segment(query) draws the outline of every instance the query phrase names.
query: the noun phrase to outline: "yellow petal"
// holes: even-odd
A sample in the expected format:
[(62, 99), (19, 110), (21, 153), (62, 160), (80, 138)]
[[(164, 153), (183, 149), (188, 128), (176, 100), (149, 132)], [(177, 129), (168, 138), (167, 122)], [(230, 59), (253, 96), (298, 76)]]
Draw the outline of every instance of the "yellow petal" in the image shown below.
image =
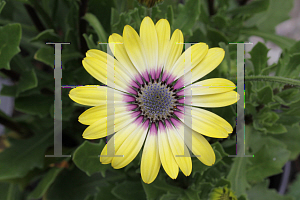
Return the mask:
[(232, 127), (226, 120), (212, 112), (199, 108), (193, 107), (192, 111), (191, 112), (192, 116), (195, 117), (203, 119), (211, 122), (212, 123), (217, 124), (225, 129), (228, 133), (232, 133), (233, 129)]
[[(211, 146), (204, 137), (200, 134), (192, 130), (190, 130), (192, 133), (192, 138), (188, 137), (184, 137), (184, 136), (184, 134), (188, 134), (189, 133), (184, 133), (184, 127), (186, 126), (182, 125), (177, 128), (179, 129), (178, 131), (183, 139), (184, 138), (185, 138), (186, 141), (185, 141), (188, 146), (188, 147), (193, 153), (195, 155), (196, 155), (199, 160), (204, 164), (208, 166), (210, 166), (214, 164), (215, 162), (215, 154)], [(192, 144), (192, 146), (190, 146), (188, 145)], [(189, 140), (192, 139), (192, 142)]]
[[(86, 125), (90, 125), (99, 120), (102, 118), (107, 117), (107, 104), (103, 104), (105, 105), (96, 106), (88, 109), (79, 116), (79, 122)], [(111, 105), (112, 108), (110, 109), (114, 109), (114, 114), (119, 114), (123, 112), (127, 113), (128, 112), (128, 108), (125, 106), (128, 104), (124, 104), (120, 103), (121, 104), (115, 104)]]
[(157, 64), (159, 69), (163, 68), (166, 58), (167, 46), (169, 44), (170, 38), (170, 25), (167, 19), (161, 19), (155, 24), (157, 34), (158, 42), (158, 64)]
[(174, 64), (182, 53), (183, 45), (184, 40), (182, 32), (178, 29), (176, 29), (172, 35), (171, 39), (168, 45), (166, 54), (165, 71), (170, 72)]
[(97, 106), (102, 105), (107, 103), (107, 92), (114, 92), (114, 101), (119, 101), (119, 102), (123, 101), (124, 96), (120, 92), (110, 88), (102, 86), (80, 86), (70, 90), (69, 96), (71, 99), (77, 103), (84, 105), (91, 106)]
[[(107, 72), (107, 61), (104, 62), (96, 57), (96, 53), (93, 57), (85, 57), (82, 62), (83, 65), (87, 72), (89, 73), (95, 78), (102, 83), (107, 85), (107, 80), (110, 76), (111, 77), (110, 82), (114, 82), (116, 90), (117, 89), (125, 91), (127, 87), (127, 84), (131, 79), (123, 73), (123, 76), (121, 72), (117, 69), (122, 67), (117, 65), (118, 61), (114, 60), (115, 63), (108, 66), (115, 69), (113, 73), (113, 74)], [(91, 50), (89, 52), (91, 55)]]
[(134, 121), (135, 118), (133, 117), (127, 112), (127, 113), (114, 114), (114, 123), (115, 124), (114, 128), (107, 129), (107, 117), (104, 117), (95, 122), (86, 128), (84, 132), (83, 133), (83, 138), (88, 139), (96, 139), (106, 137), (106, 136), (118, 131), (126, 126), (133, 121)]
[(234, 91), (232, 91), (228, 92), (215, 94), (205, 95), (193, 95), (192, 98), (192, 104), (193, 106), (206, 107), (222, 107), (230, 105), (235, 103), (238, 101), (240, 97), (238, 93)]
[(216, 138), (227, 138), (228, 136), (228, 134), (225, 128), (217, 124), (216, 124), (209, 120), (205, 118), (205, 116), (202, 117), (204, 118), (199, 118), (198, 116), (194, 116), (193, 114), (189, 117), (192, 117), (192, 124), (188, 126), (199, 133), (206, 136)]
[(141, 40), (137, 33), (136, 32), (131, 26), (127, 25), (124, 28), (123, 33), (123, 37), (124, 45), (130, 59), (134, 65), (137, 70), (142, 74), (146, 72), (146, 64), (145, 59), (146, 61), (145, 55), (145, 51), (142, 45)]
[[(131, 75), (121, 63), (113, 58), (114, 57), (102, 51), (94, 49), (92, 49), (87, 51), (86, 56), (89, 57), (95, 58), (105, 63), (105, 64), (109, 64), (109, 67), (113, 67), (114, 69), (114, 74), (118, 80), (120, 78), (128, 82), (129, 81), (132, 79)], [(108, 63), (108, 58), (110, 61), (114, 61), (112, 63)], [(117, 47), (119, 46), (119, 45), (114, 45)], [(120, 44), (121, 47), (123, 44)]]
[(196, 83), (186, 88), (187, 90), (190, 89), (192, 90), (192, 95), (203, 95), (221, 93), (228, 92), (234, 90), (236, 87), (234, 83), (226, 79), (220, 78), (214, 78), (210, 79), (207, 79)]
[(151, 18), (149, 17), (145, 17), (142, 22), (140, 28), (140, 35), (142, 46), (143, 46), (145, 51), (145, 55), (147, 66), (148, 72), (152, 71), (150, 70), (155, 70), (157, 69), (158, 53), (158, 41), (156, 29), (154, 24)]
[(142, 156), (140, 170), (141, 168), (141, 176), (143, 181), (148, 184), (152, 183), (158, 175), (161, 163), (160, 161), (158, 149), (158, 138), (157, 134), (152, 133), (148, 133), (148, 134), (144, 147)]
[[(136, 124), (137, 123), (129, 123), (128, 126), (125, 127), (116, 133), (113, 138), (110, 139), (107, 144), (103, 149), (101, 153), (100, 162), (103, 164), (107, 164), (112, 162), (112, 159), (115, 157), (107, 157), (118, 151), (118, 150), (123, 143), (128, 137), (132, 132), (138, 128)], [(107, 153), (107, 145), (110, 145), (114, 146), (114, 151), (115, 152), (110, 152), (110, 155), (108, 154)], [(115, 155), (119, 155), (120, 154), (117, 154), (115, 153)]]
[[(123, 66), (123, 70), (133, 78), (134, 78), (134, 76), (138, 74), (138, 72), (131, 61), (126, 51), (124, 44), (123, 37), (118, 34), (114, 33), (109, 37), (109, 40), (108, 40), (110, 44), (109, 45), (112, 50), (114, 48), (113, 54), (117, 59), (124, 67)], [(126, 72), (127, 71), (129, 72)]]
[(167, 133), (170, 145), (173, 155), (175, 155), (175, 159), (179, 167), (183, 173), (187, 176), (189, 176), (192, 170), (192, 163), (189, 151), (179, 133), (173, 128), (169, 128), (171, 129), (167, 129)]
[(189, 74), (192, 73), (192, 79), (190, 80), (186, 80), (186, 83), (189, 83), (194, 82), (199, 79), (203, 77), (209, 73), (217, 67), (222, 61), (225, 55), (225, 51), (221, 48), (212, 48), (210, 49), (209, 49), (205, 57), (203, 58), (201, 62), (196, 65), (192, 71), (193, 72), (187, 72), (190, 73), (186, 75), (186, 77), (190, 77)]
[(147, 130), (148, 126), (144, 124), (139, 126), (138, 126), (135, 131), (131, 132), (131, 133), (126, 140), (125, 140), (117, 151), (116, 155), (125, 155), (122, 157), (114, 157), (112, 161), (112, 167), (116, 169), (119, 169), (124, 167), (127, 165), (136, 157), (140, 150), (144, 142), (145, 138), (147, 134)]
[(163, 167), (165, 171), (172, 179), (176, 179), (178, 175), (179, 171), (179, 168), (171, 149), (168, 139), (167, 133), (160, 125), (158, 132), (158, 142), (160, 159)]
[(198, 43), (194, 45), (193, 45), (187, 49), (185, 51), (179, 58), (176, 62), (172, 68), (171, 72), (173, 73), (171, 74), (176, 76), (176, 78), (177, 78), (181, 76), (185, 73), (187, 73), (186, 59), (186, 55), (188, 58), (189, 54), (191, 56), (190, 60), (191, 66), (187, 66), (190, 67), (192, 69), (205, 57), (208, 51), (208, 45), (207, 45), (204, 43)]

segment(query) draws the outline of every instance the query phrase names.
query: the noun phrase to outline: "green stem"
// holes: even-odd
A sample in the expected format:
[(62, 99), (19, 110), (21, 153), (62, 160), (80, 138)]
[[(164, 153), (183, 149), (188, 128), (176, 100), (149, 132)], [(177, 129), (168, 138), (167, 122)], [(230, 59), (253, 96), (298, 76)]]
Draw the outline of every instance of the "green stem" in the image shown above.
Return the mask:
[(285, 84), (292, 85), (300, 87), (300, 80), (288, 78), (275, 76), (246, 76), (245, 79), (245, 81), (261, 81), (276, 82)]

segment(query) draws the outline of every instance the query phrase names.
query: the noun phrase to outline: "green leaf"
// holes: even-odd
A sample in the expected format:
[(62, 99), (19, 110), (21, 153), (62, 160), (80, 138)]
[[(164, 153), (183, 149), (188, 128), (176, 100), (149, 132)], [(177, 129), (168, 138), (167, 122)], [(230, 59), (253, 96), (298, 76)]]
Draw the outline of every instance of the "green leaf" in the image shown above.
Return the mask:
[(54, 53), (54, 49), (50, 47), (44, 47), (46, 48), (41, 48), (35, 53), (34, 58), (35, 59), (43, 63), (52, 67), (53, 69), (54, 67), (55, 57)]
[(151, 17), (154, 22), (154, 24), (157, 20), (155, 19), (159, 18), (157, 16), (161, 14), (161, 11), (158, 6), (154, 6), (153, 8), (152, 6), (152, 13)]
[(110, 0), (104, 0), (100, 1), (96, 0), (89, 0), (88, 3), (88, 9), (87, 7), (88, 12), (94, 14), (99, 21), (100, 21), (104, 29), (110, 32), (110, 18), (112, 10), (112, 8), (116, 5), (114, 1)]
[(298, 123), (297, 125), (291, 126), (286, 126), (287, 130), (287, 132), (283, 134), (278, 135), (274, 135), (273, 137), (284, 143), (289, 151), (291, 151), (291, 153), (289, 159), (292, 160), (296, 159), (298, 156), (300, 152), (300, 131), (300, 127)]
[(95, 200), (95, 196), (93, 195), (89, 195), (83, 200)]
[(239, 200), (248, 200), (246, 196), (245, 195), (241, 195), (238, 199)]
[(189, 199), (196, 200), (200, 200), (199, 193), (201, 192), (198, 190), (193, 189), (195, 188), (189, 188), (185, 190), (184, 193), (186, 197), (187, 200), (191, 200)]
[(300, 116), (297, 115), (297, 114), (293, 116), (294, 115), (290, 115), (285, 112), (281, 113), (279, 113), (280, 119), (279, 117), (278, 123), (285, 124), (287, 126), (291, 126), (295, 124), (298, 124), (300, 121)]
[(35, 188), (28, 196), (28, 199), (38, 199), (42, 197), (46, 192), (51, 185), (55, 180), (58, 175), (63, 169), (64, 168), (59, 168), (53, 167), (55, 168), (50, 169), (47, 173)]
[(220, 42), (224, 42), (226, 44), (230, 43), (228, 42), (228, 38), (224, 35), (224, 33), (216, 29), (209, 27), (208, 26), (207, 33), (207, 37), (210, 41), (212, 45), (212, 46), (209, 47), (218, 47)]
[(12, 183), (8, 184), (10, 183), (0, 183), (0, 200), (19, 200), (23, 199), (21, 197), (21, 193), (19, 189), (18, 185)]
[(168, 199), (167, 198), (167, 196), (177, 196), (177, 197), (184, 193), (184, 191), (182, 188), (171, 185), (170, 184), (166, 182), (166, 178), (165, 174), (161, 173), (159, 173), (157, 178), (155, 179), (153, 183), (149, 184), (147, 184), (142, 181), (142, 185), (146, 194), (147, 199), (152, 200), (160, 199), (160, 197), (165, 196), (164, 198)]
[(169, 192), (166, 194), (162, 195), (160, 199), (158, 200), (176, 200), (180, 199), (178, 195), (178, 194), (169, 193)]
[(139, 11), (139, 8), (145, 8), (143, 7), (136, 8), (138, 7), (135, 8), (127, 13), (129, 14), (127, 15), (130, 15), (132, 19), (133, 27), (135, 30), (139, 30), (138, 29), (142, 21), (143, 17), (143, 15), (142, 17)]
[(247, 192), (249, 200), (255, 199), (256, 200), (294, 200), (292, 197), (288, 196), (283, 196), (279, 194), (278, 193), (276, 190), (272, 189), (268, 189), (268, 181), (264, 181), (264, 182), (258, 184), (253, 187), (249, 190)]
[(282, 168), (286, 162), (287, 162), (290, 155), (290, 151), (287, 150), (284, 144), (272, 138), (268, 138), (267, 142), (263, 146), (261, 149), (254, 154), (254, 158), (251, 158), (251, 164), (247, 169), (246, 173), (247, 175), (247, 179), (250, 181), (259, 182), (263, 180), (265, 178), (269, 176), (277, 174), (281, 172), (282, 172)]
[(260, 1), (256, 0), (257, 1), (252, 1), (249, 3), (243, 6), (238, 7), (228, 11), (228, 14), (232, 14), (235, 15), (239, 14), (244, 15), (252, 15), (256, 13), (262, 12), (267, 10), (269, 6), (269, 0), (264, 0)]
[(150, 184), (145, 184), (141, 179), (142, 184), (146, 194), (147, 198), (152, 199), (157, 199), (164, 194), (169, 193), (176, 194), (178, 197), (183, 191), (181, 188), (171, 185), (165, 181), (169, 178), (166, 178), (166, 174), (160, 173), (159, 173), (156, 179)]
[(90, 176), (95, 173), (100, 172), (101, 172), (102, 176), (105, 177), (105, 171), (108, 169), (112, 169), (112, 167), (108, 164), (101, 164), (100, 162), (100, 158), (99, 156), (101, 152), (105, 145), (102, 139), (99, 143), (93, 143), (86, 141), (81, 145), (78, 147), (74, 153), (73, 160), (77, 167), (83, 171), (89, 176)]
[(97, 49), (97, 45), (96, 45), (93, 40), (93, 36), (91, 33), (88, 37), (86, 33), (84, 33), (83, 36), (85, 38), (87, 45), (89, 49)]
[(231, 71), (231, 64), (230, 53), (228, 45), (227, 46), (224, 42), (220, 42), (219, 45), (220, 47), (224, 49), (225, 53), (225, 58), (223, 62), (225, 62), (227, 66), (228, 76), (229, 77), (230, 77)]
[(13, 141), (11, 146), (0, 153), (0, 180), (16, 178), (25, 176), (28, 172), (34, 168), (42, 168), (44, 164), (44, 157), (46, 149), (53, 143), (53, 133), (43, 134), (37, 135), (29, 139), (23, 140), (19, 140)]
[(201, 42), (209, 43), (207, 42), (209, 42), (207, 37), (206, 36), (200, 29), (196, 29), (193, 33), (193, 35), (189, 38), (189, 42), (191, 42), (196, 43), (200, 41)]
[(300, 175), (299, 172), (295, 180), (289, 185), (287, 195), (289, 195), (295, 198), (296, 199), (300, 199), (300, 189), (299, 191), (300, 185)]
[[(34, 58), (39, 61), (52, 67), (53, 69), (54, 67), (55, 57), (54, 52), (54, 48), (52, 47), (43, 47), (45, 48), (41, 48), (35, 53)], [(78, 52), (66, 52), (62, 51), (61, 58), (62, 64), (66, 63), (67, 61), (75, 59), (82, 58), (82, 55)]]
[(109, 186), (108, 181), (115, 182), (119, 180), (123, 180), (125, 178), (125, 174), (121, 172), (121, 173), (116, 172), (112, 174), (110, 174), (104, 179), (100, 173), (92, 175), (93, 176), (88, 176), (83, 172), (74, 166), (72, 170), (66, 170), (62, 171), (51, 186), (44, 197), (45, 199), (50, 200), (64, 200), (68, 199), (81, 200), (85, 198), (90, 195), (94, 195), (98, 193), (98, 188)]
[(21, 38), (22, 31), (21, 29), (21, 25), (19, 24), (9, 24), (2, 27), (0, 27), (0, 69), (2, 68), (6, 69), (10, 69), (10, 61), (19, 51), (20, 53), (19, 45)]
[(166, 17), (170, 24), (170, 27), (173, 27), (174, 15), (173, 11), (173, 7), (170, 5), (168, 5), (167, 16), (168, 17)]
[(113, 194), (117, 197), (124, 200), (128, 200), (137, 199), (141, 200), (146, 199), (146, 197), (141, 182), (125, 181), (124, 182), (116, 186), (112, 191)]
[(280, 101), (278, 102), (284, 105), (289, 106), (294, 103), (298, 102), (300, 99), (299, 93), (299, 89), (294, 88), (291, 88), (284, 90), (276, 94), (276, 95), (280, 98), (276, 100)]
[(98, 187), (99, 191), (95, 198), (93, 199), (96, 200), (119, 200), (119, 198), (118, 198), (111, 193), (113, 192), (111, 192), (114, 187), (114, 185), (111, 185), (107, 186), (103, 186), (99, 188)]
[(204, 199), (208, 199), (210, 193), (213, 188), (214, 187), (212, 183), (208, 182), (200, 182), (197, 187), (198, 191), (200, 191), (200, 198), (201, 200)]
[(261, 37), (266, 40), (274, 43), (283, 49), (288, 49), (294, 45), (295, 41), (294, 39), (289, 38), (282, 36), (277, 35), (272, 33), (268, 33), (260, 30), (250, 29), (244, 29), (240, 30), (240, 33), (244, 34), (250, 37), (251, 36), (256, 36)]
[(162, 196), (162, 195), (166, 193), (167, 192), (156, 187), (154, 187), (155, 182), (152, 183), (154, 184), (147, 184), (142, 181), (141, 180), (147, 199), (148, 200), (155, 200)]
[(229, 189), (231, 186), (231, 182), (229, 180), (222, 178), (221, 178), (215, 186), (216, 187), (223, 187), (227, 186)]
[(22, 112), (29, 114), (36, 115), (40, 115), (38, 116), (42, 117), (48, 114), (51, 106), (54, 102), (54, 97), (36, 94), (36, 95), (27, 96), (23, 97), (20, 97), (15, 100), (15, 109)]
[(269, 133), (276, 134), (284, 133), (287, 131), (284, 125), (276, 122), (279, 120), (279, 115), (273, 111), (269, 110), (272, 108), (268, 107), (265, 107), (259, 111), (259, 113), (254, 115), (253, 120), (253, 127), (257, 130), (261, 131), (265, 133)]
[(45, 30), (41, 32), (36, 36), (29, 41), (32, 42), (39, 42), (37, 41), (46, 42), (44, 41), (49, 42), (59, 42), (60, 38), (59, 37), (54, 31), (53, 29), (49, 29)]
[(32, 70), (21, 71), (20, 76), (19, 82), (15, 85), (9, 86), (7, 85), (3, 85), (3, 87), (1, 91), (1, 95), (17, 97), (20, 93), (31, 89), (37, 87), (38, 83), (37, 78), (35, 72), (35, 70), (31, 69)]
[(269, 50), (263, 43), (259, 42), (258, 42), (251, 51), (250, 53), (251, 57), (251, 60), (253, 64), (254, 68), (254, 74), (256, 75), (260, 75), (263, 69), (267, 67), (267, 63), (268, 59), (267, 55)]
[(226, 28), (227, 26), (228, 28), (228, 18), (224, 17), (226, 16), (220, 15), (213, 15), (212, 18), (212, 23), (214, 26), (215, 27), (219, 30), (222, 30)]
[(96, 17), (96, 16), (90, 13), (86, 13), (84, 17), (82, 18), (85, 19), (90, 25), (91, 26), (92, 26), (96, 33), (98, 37), (98, 42), (105, 43), (107, 42), (107, 34), (106, 32), (99, 21)]
[(289, 61), (286, 66), (284, 71), (283, 72), (281, 76), (292, 78), (297, 78), (299, 77), (300, 69), (300, 53), (296, 53), (291, 56)]
[(21, 75), (20, 79), (18, 83), (17, 94), (18, 94), (27, 90), (34, 88), (38, 85), (37, 77), (36, 76), (35, 71), (34, 69), (30, 69), (32, 70), (22, 72)]
[(250, 186), (246, 178), (246, 166), (250, 159), (252, 159), (253, 158), (245, 157), (237, 157), (233, 159), (233, 163), (230, 170), (228, 175), (227, 178), (231, 183), (231, 188), (235, 193), (238, 196), (245, 194), (246, 194), (246, 189), (249, 188), (250, 188)]
[(262, 104), (266, 104), (274, 101), (273, 98), (273, 91), (271, 87), (272, 86), (267, 85), (269, 86), (266, 86), (257, 91), (258, 101), (258, 102)]
[(0, 5), (0, 14), (1, 12), (4, 7), (6, 3), (6, 2), (1, 0)]
[(1, 95), (4, 96), (9, 96), (16, 97), (17, 95), (17, 85), (13, 85), (11, 86), (7, 85), (3, 85), (1, 91)]
[[(254, 26), (254, 25), (258, 27), (258, 29), (264, 32), (274, 33), (275, 31), (275, 27), (280, 23), (288, 19), (289, 19), (289, 13), (293, 7), (293, 0), (288, 0), (283, 4), (281, 0), (270, 0), (270, 4), (268, 8), (265, 12), (255, 14), (254, 16), (247, 21), (246, 22), (246, 26)], [(278, 12), (279, 9), (282, 12)]]
[(191, 36), (192, 34), (192, 29), (195, 23), (199, 18), (200, 14), (200, 0), (186, 0), (184, 5), (180, 4), (179, 5), (179, 13), (174, 21), (173, 26), (176, 29), (180, 29), (183, 33), (184, 36)]
[(296, 53), (299, 53), (300, 45), (300, 41), (298, 41), (290, 48), (289, 53), (291, 55), (292, 55)]
[(228, 156), (228, 155), (223, 148), (223, 147), (219, 142), (215, 142), (215, 143), (211, 145), (215, 151), (216, 151), (221, 155), (217, 156), (216, 161), (216, 163), (222, 159), (223, 157)]
[(122, 34), (124, 26), (127, 24), (131, 17), (127, 14), (123, 13), (120, 14), (120, 13), (115, 10), (117, 9), (112, 8), (111, 25), (112, 32), (120, 34)]
[(279, 134), (286, 133), (287, 131), (286, 127), (284, 125), (280, 124), (276, 124), (278, 123), (274, 124), (268, 127), (266, 127), (267, 132), (270, 133), (275, 134)]

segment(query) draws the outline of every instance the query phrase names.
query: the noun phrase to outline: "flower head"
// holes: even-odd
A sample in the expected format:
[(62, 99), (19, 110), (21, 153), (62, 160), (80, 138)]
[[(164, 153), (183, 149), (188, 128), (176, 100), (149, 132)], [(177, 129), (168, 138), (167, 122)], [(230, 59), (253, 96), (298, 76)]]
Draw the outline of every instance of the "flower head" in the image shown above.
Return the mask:
[(214, 188), (212, 192), (211, 191), (210, 196), (209, 200), (237, 200), (236, 196), (234, 195), (233, 191), (226, 186), (226, 187), (222, 187)]
[[(75, 102), (93, 107), (87, 110), (79, 116), (79, 122), (88, 125), (83, 134), (85, 139), (95, 139), (104, 137), (115, 133), (114, 140), (110, 139), (100, 155), (107, 155), (107, 146), (114, 141), (115, 153), (124, 157), (101, 157), (100, 161), (104, 164), (110, 164), (117, 169), (124, 167), (134, 159), (144, 144), (141, 163), (141, 175), (144, 182), (149, 183), (154, 181), (162, 165), (167, 174), (174, 180), (177, 176), (180, 170), (187, 176), (191, 174), (192, 164), (189, 148), (198, 159), (206, 165), (211, 166), (215, 161), (214, 151), (203, 135), (216, 138), (226, 138), (233, 130), (231, 126), (227, 121), (215, 114), (199, 107), (218, 107), (227, 106), (237, 102), (238, 94), (234, 91), (235, 85), (231, 81), (220, 78), (209, 79), (194, 83), (217, 67), (224, 58), (224, 50), (220, 48), (210, 48), (204, 43), (198, 43), (192, 46), (182, 53), (184, 39), (181, 31), (176, 29), (170, 38), (170, 25), (166, 19), (161, 19), (155, 25), (150, 17), (145, 17), (141, 23), (139, 35), (130, 25), (124, 27), (123, 36), (113, 33), (109, 38), (110, 48), (114, 54), (114, 58), (104, 52), (97, 50), (89, 50), (83, 61), (84, 68), (95, 78), (108, 86), (83, 86), (72, 89), (69, 95)], [(186, 56), (190, 56), (190, 66), (192, 70), (186, 71)], [(184, 133), (187, 129), (192, 136), (185, 141)], [(113, 123), (109, 126), (109, 119), (114, 119)], [(188, 119), (192, 119), (192, 124), (184, 121)], [(189, 108), (191, 112), (184, 112)]]

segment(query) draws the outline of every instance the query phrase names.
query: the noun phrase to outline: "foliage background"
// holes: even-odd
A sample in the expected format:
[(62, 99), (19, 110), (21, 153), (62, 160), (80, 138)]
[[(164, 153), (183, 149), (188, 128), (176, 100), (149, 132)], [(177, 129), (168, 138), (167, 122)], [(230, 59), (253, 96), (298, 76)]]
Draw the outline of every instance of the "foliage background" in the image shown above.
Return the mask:
[[(233, 0), (187, 0), (183, 1), (167, 0), (151, 8), (141, 6), (136, 0), (80, 0), (0, 0), (0, 67), (1, 77), (12, 81), (13, 85), (4, 85), (1, 91), (1, 95), (14, 97), (15, 109), (12, 117), (0, 111), (0, 121), (7, 129), (0, 139), (0, 200), (5, 199), (89, 200), (114, 199), (158, 199), (162, 200), (183, 199), (208, 199), (214, 188), (231, 188), (239, 200), (265, 199), (284, 200), (300, 199), (300, 176), (290, 184), (287, 195), (279, 195), (276, 190), (269, 188), (269, 176), (281, 173), (286, 162), (297, 159), (300, 152), (300, 97), (299, 93), (300, 53), (300, 41), (295, 41), (275, 34), (275, 26), (288, 18), (288, 14), (293, 6), (293, 0), (255, 0), (250, 2)], [(272, 41), (284, 50), (278, 62), (269, 67), (267, 54), (269, 50), (264, 43), (259, 43), (250, 51), (251, 58), (246, 60), (245, 72), (246, 154), (255, 154), (253, 158), (231, 158), (227, 155), (235, 155), (235, 131), (225, 140), (207, 138), (214, 148), (217, 157), (216, 164), (211, 167), (204, 166), (200, 161), (193, 159), (193, 173), (187, 178), (181, 172), (176, 180), (171, 180), (162, 169), (154, 182), (148, 186), (141, 181), (139, 169), (140, 154), (132, 163), (120, 170), (114, 170), (108, 165), (101, 165), (98, 158), (106, 140), (83, 141), (81, 135), (85, 127), (78, 122), (78, 116), (87, 108), (73, 102), (68, 97), (69, 89), (62, 89), (63, 117), (63, 154), (72, 154), (72, 158), (45, 158), (45, 154), (53, 154), (54, 66), (54, 48), (44, 42), (71, 42), (71, 45), (63, 45), (62, 56), (62, 66), (63, 72), (62, 85), (100, 84), (83, 69), (81, 61), (88, 49), (97, 49), (106, 50), (105, 45), (99, 45), (98, 42), (106, 42), (111, 33), (122, 33), (123, 28), (127, 23), (137, 30), (144, 16), (150, 16), (155, 22), (162, 18), (167, 18), (173, 30), (182, 29), (186, 42), (205, 42), (211, 47), (221, 47), (225, 49), (225, 59), (218, 68), (204, 78), (221, 77), (236, 81), (236, 46), (227, 44), (231, 42), (247, 42), (249, 37), (253, 35), (261, 37), (266, 41)], [(209, 109), (223, 117), (235, 127), (236, 114), (236, 104), (225, 108)]]

